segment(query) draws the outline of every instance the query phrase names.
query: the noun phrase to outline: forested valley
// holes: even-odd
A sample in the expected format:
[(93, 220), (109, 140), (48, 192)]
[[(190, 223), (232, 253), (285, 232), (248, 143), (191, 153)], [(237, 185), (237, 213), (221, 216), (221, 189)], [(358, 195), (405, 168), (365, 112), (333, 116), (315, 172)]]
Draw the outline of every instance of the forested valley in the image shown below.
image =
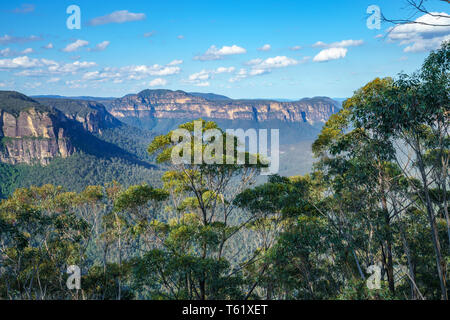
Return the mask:
[[(313, 170), (307, 175), (290, 177), (270, 176), (266, 183), (255, 183), (264, 163), (239, 165), (235, 158), (230, 164), (170, 164), (170, 154), (175, 146), (171, 141), (172, 132), (151, 138), (147, 156), (168, 169), (156, 176), (150, 171), (144, 176), (123, 159), (115, 163), (116, 171), (98, 173), (106, 180), (100, 185), (76, 186), (79, 191), (68, 191), (56, 181), (38, 186), (41, 177), (30, 177), (30, 186), (16, 189), (14, 184), (1, 191), (10, 196), (0, 202), (0, 299), (18, 299), (129, 300), (133, 299), (172, 300), (217, 300), (230, 299), (251, 300), (394, 299), (429, 300), (448, 299), (450, 254), (449, 179), (449, 154), (450, 42), (445, 42), (440, 49), (431, 53), (416, 73), (399, 75), (395, 78), (376, 79), (360, 88), (326, 124), (312, 146), (315, 162)], [(76, 155), (49, 166), (44, 176), (60, 170), (59, 179), (71, 179), (71, 172), (64, 172), (64, 161), (73, 161), (84, 167), (99, 159), (83, 160)], [(80, 289), (68, 289), (68, 266), (77, 266), (81, 272)], [(125, 170), (132, 178), (134, 186), (124, 187), (125, 181), (115, 181), (116, 174)], [(11, 176), (23, 174), (11, 165), (1, 165), (2, 174)], [(219, 129), (215, 123), (203, 121), (203, 129)], [(179, 127), (193, 132), (193, 122), (188, 122)], [(234, 139), (223, 132), (223, 140)], [(207, 140), (201, 148), (209, 148)]]

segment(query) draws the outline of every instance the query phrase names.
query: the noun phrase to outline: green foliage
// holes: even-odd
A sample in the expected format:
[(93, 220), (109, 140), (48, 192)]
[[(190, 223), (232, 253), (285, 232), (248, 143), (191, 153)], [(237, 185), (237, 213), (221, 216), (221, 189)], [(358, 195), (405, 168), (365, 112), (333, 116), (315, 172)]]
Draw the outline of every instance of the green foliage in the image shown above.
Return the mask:
[(0, 91), (0, 109), (16, 117), (23, 111), (27, 111), (28, 110), (33, 109), (39, 112), (55, 113), (52, 108), (42, 105), (36, 101), (24, 95), (17, 92), (9, 91)]
[[(254, 165), (192, 163), (172, 164), (169, 158), (176, 145), (171, 139), (173, 133), (156, 137), (122, 134), (112, 128), (97, 136), (98, 143), (109, 142), (123, 151), (123, 157), (99, 157), (93, 152), (55, 160), (47, 167), (0, 165), (0, 196), (6, 198), (0, 204), (0, 299), (340, 299), (383, 299), (446, 299), (448, 295), (447, 265), (450, 261), (450, 238), (448, 162), (449, 65), (450, 43), (445, 43), (440, 50), (431, 53), (419, 73), (392, 78), (376, 79), (355, 92), (344, 104), (343, 109), (326, 123), (312, 148), (317, 160), (310, 174), (292, 177), (271, 176), (265, 184), (254, 185), (255, 178), (262, 166), (261, 162)], [(65, 269), (73, 263), (82, 269), (82, 290), (71, 291), (65, 287)], [(380, 288), (369, 289), (367, 282), (373, 275), (370, 270), (374, 266), (381, 268)], [(234, 158), (238, 155), (236, 138), (226, 136), (215, 123), (202, 121), (203, 129), (218, 129), (224, 140), (233, 138)], [(162, 174), (143, 165), (152, 157), (169, 169)], [(149, 142), (148, 156), (127, 144), (135, 138), (139, 147)], [(189, 148), (205, 150), (214, 141), (204, 141), (198, 146), (191, 140), (186, 142)], [(194, 122), (179, 126), (191, 133), (194, 129)], [(142, 95), (164, 93), (145, 91)]]
[(105, 184), (113, 180), (117, 180), (123, 185), (128, 186), (146, 181), (157, 185), (163, 172), (132, 163), (119, 158), (104, 159), (96, 157), (92, 155), (81, 153), (76, 153), (70, 157), (65, 159), (56, 158), (47, 166), (35, 165), (31, 166), (27, 165), (16, 165), (0, 164), (0, 187), (2, 196), (6, 197), (12, 193), (16, 188), (47, 184), (60, 185), (71, 191), (80, 191), (87, 185), (100, 185)]

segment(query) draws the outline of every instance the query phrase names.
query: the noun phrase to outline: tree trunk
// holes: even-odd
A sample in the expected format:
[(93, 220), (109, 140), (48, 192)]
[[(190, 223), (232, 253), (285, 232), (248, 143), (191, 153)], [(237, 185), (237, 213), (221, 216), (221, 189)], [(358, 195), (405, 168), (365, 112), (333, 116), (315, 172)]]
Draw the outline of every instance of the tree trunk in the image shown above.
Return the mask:
[(386, 187), (385, 178), (382, 172), (383, 168), (383, 164), (379, 163), (379, 179), (381, 198), (381, 203), (384, 216), (385, 226), (383, 232), (385, 236), (386, 240), (386, 248), (387, 260), (386, 265), (389, 287), (391, 293), (395, 294), (394, 268), (392, 252), (392, 233), (390, 223), (390, 218), (389, 213), (386, 196)]
[(441, 290), (441, 298), (444, 300), (448, 300), (447, 290), (446, 285), (446, 266), (442, 256), (441, 249), (437, 227), (434, 212), (432, 205), (428, 187), (428, 183), (427, 179), (424, 165), (422, 157), (419, 146), (417, 146), (416, 152), (420, 174), (422, 179), (424, 195), (425, 195), (426, 208), (431, 230), (433, 246), (435, 251), (437, 270), (438, 272)]

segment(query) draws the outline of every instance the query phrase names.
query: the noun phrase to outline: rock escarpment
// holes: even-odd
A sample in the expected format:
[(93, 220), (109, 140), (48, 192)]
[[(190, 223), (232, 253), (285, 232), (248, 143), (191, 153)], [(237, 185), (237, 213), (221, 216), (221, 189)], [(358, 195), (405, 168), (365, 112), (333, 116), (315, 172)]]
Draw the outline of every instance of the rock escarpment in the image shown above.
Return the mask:
[(102, 134), (103, 130), (107, 128), (111, 128), (119, 126), (121, 123), (108, 112), (107, 111), (104, 105), (93, 101), (67, 99), (45, 98), (35, 98), (35, 100), (44, 105), (52, 107), (62, 112), (67, 118), (75, 121), (81, 124), (85, 130), (94, 133)]
[(29, 164), (35, 163), (48, 164), (51, 159), (55, 157), (68, 157), (74, 152), (74, 148), (68, 137), (66, 128), (67, 120), (63, 114), (51, 108), (44, 106), (33, 100), (17, 92), (8, 92), (2, 91), (0, 95), (0, 161), (12, 164), (24, 163)]
[(145, 90), (137, 94), (131, 95), (105, 103), (110, 113), (118, 119), (136, 118), (141, 119), (191, 119), (200, 118), (237, 121), (250, 121), (259, 123), (270, 121), (278, 121), (288, 123), (308, 123), (312, 125), (326, 122), (330, 116), (339, 110), (339, 103), (329, 98), (319, 97), (292, 102), (281, 102), (270, 100), (210, 100), (200, 96), (191, 94), (181, 91), (159, 90)]

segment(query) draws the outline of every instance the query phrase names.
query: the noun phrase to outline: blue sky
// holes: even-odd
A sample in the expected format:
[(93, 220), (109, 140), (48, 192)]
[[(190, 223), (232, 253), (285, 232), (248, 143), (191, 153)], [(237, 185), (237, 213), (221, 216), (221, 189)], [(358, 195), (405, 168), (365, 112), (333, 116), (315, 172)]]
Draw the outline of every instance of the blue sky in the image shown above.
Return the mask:
[[(107, 96), (117, 97), (149, 88), (221, 93), (234, 98), (276, 98), (295, 99), (314, 96), (346, 97), (375, 77), (394, 76), (401, 71), (411, 72), (419, 68), (429, 51), (438, 47), (441, 41), (449, 38), (450, 30), (444, 27), (433, 29), (417, 26), (386, 34), (388, 25), (382, 25), (380, 30), (367, 28), (367, 9), (371, 5), (378, 5), (386, 16), (403, 17), (410, 15), (403, 0), (252, 1), (150, 1), (94, 1), (90, 0), (66, 1), (3, 1), (0, 5), (0, 90), (16, 90), (29, 95), (44, 94)], [(81, 30), (71, 30), (66, 27), (67, 14), (66, 10), (69, 5), (78, 5), (81, 10)], [(428, 8), (434, 12), (447, 13), (450, 6), (444, 3), (432, 5)], [(417, 14), (414, 19), (428, 19)]]

